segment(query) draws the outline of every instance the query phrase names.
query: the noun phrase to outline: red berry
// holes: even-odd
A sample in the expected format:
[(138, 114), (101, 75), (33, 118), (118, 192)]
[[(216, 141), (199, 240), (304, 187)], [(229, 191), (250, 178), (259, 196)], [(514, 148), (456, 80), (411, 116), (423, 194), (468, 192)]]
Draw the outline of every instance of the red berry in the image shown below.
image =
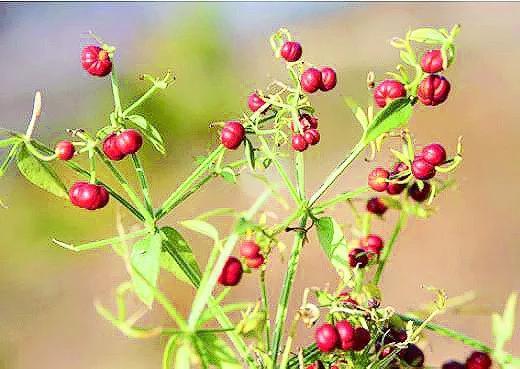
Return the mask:
[(329, 67), (324, 67), (320, 69), (321, 73), (321, 80), (322, 82), (320, 86), (320, 90), (324, 91), (328, 91), (333, 89), (336, 85), (337, 81), (337, 78), (335, 70)]
[(253, 258), (249, 258), (245, 260), (247, 266), (254, 269), (258, 268), (262, 265), (264, 264), (265, 260), (264, 256), (260, 254), (258, 256)]
[(440, 49), (432, 50), (425, 52), (421, 60), (421, 64), (422, 70), (426, 73), (437, 73), (443, 70), (443, 63), (442, 54)]
[(103, 144), (103, 151), (107, 157), (111, 160), (116, 161), (122, 160), (126, 155), (120, 150), (117, 144), (117, 136), (114, 132), (104, 139)]
[(441, 369), (466, 369), (466, 366), (463, 364), (457, 361), (452, 361), (454, 360), (446, 362), (442, 365)]
[(329, 323), (325, 323), (318, 327), (315, 332), (315, 342), (319, 350), (323, 352), (329, 352), (333, 350), (338, 346), (340, 338), (338, 333), (335, 327)]
[[(387, 189), (387, 193), (391, 195), (397, 195), (401, 193), (404, 189), (406, 187), (405, 184), (395, 183), (389, 182), (388, 185)], [(408, 169), (408, 166), (402, 162), (398, 162), (393, 167), (391, 172), (391, 176), (395, 176), (404, 171)], [(396, 181), (400, 181), (404, 178), (400, 177), (395, 179)]]
[(431, 106), (435, 106), (440, 104), (444, 102), (447, 98), (449, 94), (451, 87), (449, 81), (445, 77), (434, 74), (432, 74), (423, 79), (420, 84), (417, 93), (418, 98), (424, 105)]
[(488, 369), (492, 366), (492, 361), (490, 357), (487, 353), (477, 351), (473, 351), (466, 361), (466, 368), (469, 369)]
[(321, 87), (322, 83), (322, 78), (321, 73), (318, 69), (311, 67), (304, 71), (301, 76), (300, 83), (303, 90), (308, 93), (313, 93), (317, 91)]
[(379, 107), (383, 108), (390, 102), (395, 99), (402, 98), (406, 96), (406, 92), (405, 87), (402, 83), (396, 80), (384, 80), (375, 88), (374, 93), (374, 98), (376, 103)]
[(416, 157), (412, 163), (412, 174), (418, 179), (422, 180), (426, 180), (430, 179), (434, 177), (436, 173), (435, 167), (427, 161), (421, 156)]
[(251, 240), (247, 240), (249, 241), (244, 241), (240, 246), (239, 251), (240, 255), (245, 258), (254, 258), (260, 255), (260, 248), (257, 243)]
[(438, 166), (442, 164), (446, 161), (446, 157), (447, 155), (445, 150), (442, 145), (437, 143), (433, 143), (426, 146), (422, 149), (422, 155), (423, 159), (429, 163), (434, 166)]
[(291, 143), (294, 150), (301, 152), (305, 151), (307, 149), (308, 145), (308, 144), (303, 135), (299, 134), (296, 134), (292, 136), (292, 138)]
[(73, 184), (69, 191), (69, 198), (72, 204), (78, 207), (90, 210), (94, 210), (102, 208), (106, 206), (109, 200), (109, 194), (107, 190), (102, 186), (80, 181)]
[(93, 45), (88, 45), (83, 48), (80, 57), (82, 66), (85, 71), (94, 76), (102, 77), (107, 75), (111, 72), (112, 68), (112, 63), (109, 56), (108, 52), (100, 47)]
[(55, 150), (55, 154), (56, 154), (58, 159), (67, 161), (73, 158), (75, 152), (75, 148), (72, 142), (68, 141), (64, 140), (66, 141), (61, 141), (56, 144)]
[(370, 234), (360, 240), (360, 244), (363, 249), (370, 255), (371, 254), (380, 255), (381, 251), (384, 247), (384, 243), (381, 237), (378, 236), (373, 234)]
[(255, 112), (262, 107), (265, 103), (265, 101), (256, 93), (252, 93), (248, 98), (248, 107), (249, 107), (251, 111)]
[(369, 260), (366, 251), (361, 248), (355, 248), (350, 251), (348, 255), (349, 259), (349, 265), (353, 268), (357, 267), (359, 268), (363, 268), (367, 265)]
[(418, 185), (419, 184), (415, 183), (408, 189), (408, 193), (411, 198), (418, 202), (422, 202), (426, 200), (430, 195), (431, 190), (431, 186), (428, 182), (424, 182), (424, 185), (422, 190), (420, 190)]
[(369, 174), (368, 179), (368, 185), (374, 190), (378, 192), (381, 192), (386, 190), (388, 186), (388, 182), (386, 181), (390, 175), (388, 171), (383, 168), (379, 167), (377, 167)]
[(320, 135), (318, 130), (316, 129), (312, 129), (312, 128), (305, 131), (304, 136), (305, 141), (310, 145), (316, 145), (320, 140)]
[(370, 341), (371, 337), (369, 331), (362, 327), (359, 327), (354, 330), (353, 348), (354, 351), (360, 351), (364, 349), (368, 344)]
[(414, 344), (408, 344), (407, 348), (406, 348), (400, 352), (399, 356), (409, 365), (413, 367), (422, 367), (424, 363), (424, 354), (422, 350)]
[(230, 256), (226, 262), (218, 279), (219, 284), (226, 286), (236, 286), (240, 281), (243, 273), (243, 269), (240, 260), (235, 257)]
[(341, 349), (346, 351), (351, 349), (353, 347), (354, 341), (353, 343), (354, 337), (354, 329), (350, 322), (346, 320), (343, 320), (336, 323), (335, 326), (339, 336), (339, 346)]
[(115, 141), (117, 147), (122, 154), (127, 155), (133, 154), (137, 152), (141, 147), (143, 143), (143, 138), (139, 131), (132, 129), (126, 129), (120, 133), (116, 136)]
[(240, 122), (236, 121), (228, 121), (225, 125), (221, 133), (221, 141), (224, 146), (229, 149), (233, 150), (238, 148), (244, 139), (245, 135), (245, 130), (243, 126)]
[(325, 369), (325, 367), (323, 363), (319, 360), (309, 365), (306, 369)]
[(300, 59), (300, 58), (302, 54), (302, 47), (300, 43), (292, 41), (286, 41), (283, 45), (280, 51), (281, 56), (287, 61), (290, 62), (294, 62)]
[[(318, 118), (315, 117), (305, 113), (301, 115), (299, 119), (300, 125), (302, 132), (304, 132), (310, 129), (317, 129), (318, 125)], [(299, 133), (295, 127), (293, 122), (291, 122), (291, 130), (296, 133)]]
[(367, 201), (366, 207), (367, 211), (373, 214), (379, 215), (383, 215), (387, 210), (388, 208), (382, 199), (377, 197), (373, 197)]

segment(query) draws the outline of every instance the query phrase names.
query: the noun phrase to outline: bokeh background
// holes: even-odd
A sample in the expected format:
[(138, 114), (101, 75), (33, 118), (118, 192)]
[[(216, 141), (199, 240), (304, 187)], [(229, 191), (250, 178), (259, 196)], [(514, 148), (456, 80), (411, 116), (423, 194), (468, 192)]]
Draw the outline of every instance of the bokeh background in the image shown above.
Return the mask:
[[(168, 142), (169, 152), (164, 159), (147, 146), (145, 164), (153, 180), (153, 195), (159, 203), (193, 167), (193, 158), (215, 144), (215, 133), (208, 129), (208, 123), (236, 117), (246, 109), (246, 96), (253, 88), (263, 88), (272, 77), (284, 78), (282, 63), (273, 58), (267, 39), (279, 26), (287, 26), (304, 46), (305, 59), (337, 68), (340, 83), (333, 92), (311, 97), (319, 112), (322, 143), (306, 154), (308, 188), (313, 189), (356, 140), (360, 131), (343, 102), (343, 96), (352, 96), (365, 103), (369, 98), (365, 85), (366, 72), (373, 69), (380, 78), (398, 62), (398, 54), (389, 44), (390, 37), (403, 35), (409, 27), (462, 25), (457, 63), (447, 74), (454, 87), (447, 103), (436, 109), (418, 108), (411, 124), (419, 143), (441, 141), (453, 152), (458, 134), (464, 136), (465, 160), (457, 175), (459, 186), (438, 198), (439, 212), (428, 221), (412, 220), (400, 240), (382, 281), (384, 302), (404, 311), (432, 298), (420, 285), (444, 287), (451, 297), (474, 290), (478, 298), (463, 311), (442, 316), (437, 321), (491, 343), (490, 313), (501, 309), (510, 291), (520, 291), (519, 205), (520, 189), (518, 97), (520, 93), (518, 74), (520, 3), (247, 3), (0, 3), (0, 121), (2, 126), (23, 131), (30, 115), (34, 90), (43, 90), (44, 108), (36, 136), (51, 144), (64, 136), (64, 128), (91, 128), (105, 122), (112, 105), (109, 79), (93, 79), (81, 70), (78, 53), (90, 29), (118, 47), (116, 62), (122, 78), (122, 97), (128, 101), (147, 87), (137, 79), (139, 73), (161, 74), (170, 67), (177, 76), (176, 84), (140, 109), (158, 126)], [(51, 236), (71, 243), (108, 237), (114, 233), (116, 205), (95, 213), (82, 212), (30, 185), (11, 168), (0, 185), (0, 197), (9, 209), (0, 209), (0, 369), (59, 368), (91, 369), (159, 367), (163, 342), (158, 339), (139, 341), (128, 339), (97, 315), (92, 304), (96, 298), (111, 308), (115, 286), (127, 278), (123, 263), (109, 249), (75, 254), (51, 245)], [(253, 178), (244, 175), (230, 197), (229, 186), (217, 181), (176, 210), (165, 222), (173, 225), (199, 211), (227, 205), (241, 210), (253, 201), (261, 189)], [(292, 308), (298, 305), (303, 287), (332, 285), (336, 279), (313, 237), (304, 251)], [(429, 365), (437, 366), (447, 358), (464, 359), (469, 349), (446, 339), (432, 338), (425, 348)], [(161, 277), (161, 286), (184, 313), (188, 310), (194, 291), (181, 283)], [(351, 189), (363, 184), (371, 164), (359, 159), (335, 187), (335, 191)], [(271, 298), (276, 300), (285, 266), (276, 256), (268, 274)], [(233, 291), (233, 300), (256, 299), (256, 278), (249, 277)], [(203, 239), (185, 232), (201, 260), (207, 255), (210, 245)], [(389, 225), (377, 221), (376, 230), (388, 238), (393, 216), (388, 215)], [(520, 355), (520, 337), (517, 333), (510, 350)], [(301, 329), (298, 343), (307, 343), (311, 332)], [(150, 321), (166, 320), (158, 308)], [(230, 225), (224, 220), (217, 224), (225, 231)], [(379, 161), (387, 166), (390, 159), (382, 155)], [(75, 178), (71, 172), (64, 172), (69, 182)], [(130, 226), (131, 218), (122, 218)]]

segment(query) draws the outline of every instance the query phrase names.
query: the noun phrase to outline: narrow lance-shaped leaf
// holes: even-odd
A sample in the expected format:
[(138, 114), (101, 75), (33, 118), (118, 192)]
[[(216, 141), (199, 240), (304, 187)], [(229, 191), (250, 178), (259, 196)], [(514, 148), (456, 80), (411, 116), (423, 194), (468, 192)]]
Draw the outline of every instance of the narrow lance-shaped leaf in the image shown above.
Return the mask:
[(150, 141), (153, 145), (161, 154), (165, 154), (166, 150), (165, 151), (164, 143), (163, 139), (158, 130), (143, 117), (139, 115), (132, 115), (127, 117), (130, 122), (134, 125), (138, 127), (148, 141)]
[[(157, 285), (157, 281), (160, 269), (160, 255), (162, 244), (162, 237), (158, 232), (147, 236), (133, 245), (131, 257), (131, 264), (142, 276), (142, 277), (131, 271), (134, 289), (136, 294), (144, 304), (151, 306), (154, 299), (154, 292), (150, 286), (154, 287)], [(143, 280), (144, 277), (146, 281)]]
[(341, 228), (332, 217), (321, 217), (316, 224), (318, 237), (321, 246), (326, 255), (338, 272), (344, 274), (345, 276), (349, 274), (349, 269), (347, 261), (348, 248)]
[(413, 41), (426, 43), (429, 44), (441, 44), (444, 42), (445, 38), (441, 32), (436, 29), (432, 28), (420, 28), (415, 30), (410, 33), (409, 39)]
[(393, 101), (377, 114), (374, 118), (367, 130), (363, 140), (367, 144), (375, 140), (381, 135), (390, 131), (407, 125), (413, 111), (411, 101), (407, 98), (401, 98)]
[(194, 284), (194, 282), (200, 281), (201, 274), (199, 266), (193, 254), (192, 250), (186, 241), (178, 231), (170, 227), (164, 227), (160, 229), (163, 236), (163, 251), (160, 259), (161, 267), (175, 275), (175, 277), (184, 282)]

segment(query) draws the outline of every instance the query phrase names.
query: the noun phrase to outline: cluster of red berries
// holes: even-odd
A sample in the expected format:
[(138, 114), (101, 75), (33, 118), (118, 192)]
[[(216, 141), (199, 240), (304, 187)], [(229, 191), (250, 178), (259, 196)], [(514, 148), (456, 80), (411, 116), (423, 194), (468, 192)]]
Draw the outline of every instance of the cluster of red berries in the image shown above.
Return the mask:
[(318, 118), (305, 113), (300, 116), (299, 120), (300, 130), (298, 130), (295, 126), (294, 122), (291, 122), (291, 129), (293, 133), (291, 141), (292, 148), (297, 151), (302, 152), (306, 150), (310, 145), (312, 146), (318, 144), (320, 140), (320, 134), (317, 128), (318, 126)]
[(132, 129), (126, 129), (119, 133), (112, 133), (105, 138), (103, 142), (103, 151), (110, 160), (117, 161), (121, 160), (127, 156), (136, 153), (141, 147), (143, 143), (143, 138), (139, 131)]
[(88, 45), (82, 49), (80, 58), (83, 69), (88, 72), (91, 76), (103, 77), (107, 75), (111, 72), (112, 68), (112, 63), (108, 52), (102, 48), (98, 46), (92, 45)]
[[(241, 260), (233, 256), (230, 256), (224, 266), (218, 279), (219, 284), (226, 286), (236, 286), (241, 280), (244, 271)], [(265, 259), (258, 244), (251, 240), (249, 240), (244, 242), (240, 245), (239, 252), (242, 258), (244, 258), (245, 263), (249, 268), (256, 269), (265, 263)]]
[(360, 351), (364, 349), (370, 341), (371, 337), (369, 331), (362, 327), (355, 327), (347, 320), (342, 320), (337, 322), (333, 325), (329, 323), (325, 323), (317, 327), (315, 334), (315, 343), (319, 350), (323, 352), (330, 352), (336, 349), (340, 349), (346, 351)]
[(353, 268), (363, 268), (368, 265), (369, 261), (374, 257), (378, 257), (384, 247), (384, 242), (380, 236), (372, 234), (369, 234), (359, 240), (359, 246), (351, 250), (348, 255), (349, 261), (349, 265)]
[(461, 363), (457, 361), (450, 361), (446, 362), (442, 365), (442, 369), (489, 369), (492, 365), (492, 361), (490, 357), (487, 353), (478, 351), (473, 351), (467, 359), (465, 363)]
[[(448, 97), (451, 87), (449, 81), (443, 76), (436, 74), (443, 70), (442, 52), (438, 49), (428, 51), (424, 54), (421, 60), (422, 71), (429, 74), (420, 82), (417, 92), (417, 97), (424, 105), (431, 106), (435, 106), (444, 102)], [(374, 99), (377, 105), (382, 108), (395, 99), (407, 97), (407, 92), (404, 84), (397, 80), (387, 79), (378, 84), (374, 91)]]

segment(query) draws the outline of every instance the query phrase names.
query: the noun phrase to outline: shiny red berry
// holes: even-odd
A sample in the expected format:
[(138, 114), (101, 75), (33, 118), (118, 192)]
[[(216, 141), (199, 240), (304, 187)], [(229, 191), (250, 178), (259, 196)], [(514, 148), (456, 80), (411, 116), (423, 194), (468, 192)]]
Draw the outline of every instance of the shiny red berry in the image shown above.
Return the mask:
[(418, 347), (414, 344), (408, 344), (407, 348), (401, 351), (399, 355), (407, 364), (413, 367), (422, 367), (424, 363), (424, 359), (425, 359), (423, 351)]
[(369, 331), (362, 327), (357, 327), (359, 328), (355, 328), (354, 333), (353, 345), (352, 349), (355, 351), (360, 351), (364, 349), (368, 344), (370, 341), (371, 337)]
[(320, 86), (320, 90), (324, 91), (328, 91), (333, 89), (336, 85), (337, 81), (337, 78), (336, 73), (334, 69), (329, 67), (322, 67), (324, 68), (320, 68), (321, 74), (321, 80), (322, 82)]
[(466, 366), (463, 364), (457, 361), (452, 361), (454, 360), (443, 363), (441, 369), (466, 369)]
[(262, 107), (265, 103), (265, 101), (256, 93), (252, 93), (248, 98), (248, 105), (249, 109), (253, 112), (255, 112)]
[(437, 143), (433, 143), (426, 146), (422, 149), (422, 158), (435, 167), (443, 164), (446, 160), (447, 155), (445, 150), (443, 146)]
[(218, 279), (219, 284), (226, 286), (236, 286), (240, 281), (243, 273), (243, 269), (240, 260), (235, 257), (230, 256), (226, 262)]
[(440, 49), (436, 49), (425, 52), (421, 60), (421, 64), (422, 70), (426, 73), (437, 73), (443, 70), (443, 63), (442, 54)]
[(367, 201), (366, 207), (367, 211), (373, 214), (378, 215), (382, 215), (386, 212), (388, 208), (382, 199), (378, 197), (373, 197)]
[(260, 254), (258, 256), (253, 258), (249, 258), (245, 260), (247, 266), (254, 269), (258, 268), (262, 265), (264, 264), (265, 260), (264, 256)]
[(373, 234), (369, 234), (361, 239), (360, 242), (361, 247), (370, 255), (372, 254), (379, 255), (380, 255), (381, 252), (384, 246), (384, 242), (381, 237), (378, 236)]
[(340, 338), (338, 333), (335, 327), (329, 323), (325, 323), (316, 328), (315, 335), (315, 342), (319, 350), (323, 352), (329, 352), (333, 350), (338, 346)]
[(390, 174), (388, 171), (383, 168), (379, 167), (377, 167), (369, 174), (368, 179), (368, 185), (374, 190), (378, 192), (381, 192), (386, 190), (388, 186), (388, 182), (386, 180), (389, 178)]
[(221, 141), (224, 146), (229, 149), (233, 150), (238, 148), (244, 139), (245, 135), (245, 130), (243, 126), (240, 122), (236, 121), (228, 121), (225, 125), (221, 133)]
[(426, 180), (430, 179), (434, 177), (436, 173), (435, 167), (427, 161), (421, 156), (416, 157), (412, 163), (411, 171), (415, 178), (422, 180)]
[(449, 82), (445, 77), (434, 74), (428, 76), (421, 81), (417, 93), (418, 98), (424, 105), (431, 106), (435, 106), (440, 104), (444, 102), (447, 98), (451, 89), (451, 86)]
[(317, 91), (321, 88), (322, 82), (322, 77), (321, 73), (318, 69), (311, 67), (304, 71), (301, 76), (300, 83), (303, 90), (308, 93), (313, 93)]
[(467, 358), (466, 363), (466, 368), (469, 369), (488, 369), (492, 366), (492, 361), (490, 357), (487, 353), (476, 351), (475, 351), (471, 353), (471, 355)]
[(336, 323), (335, 326), (339, 336), (339, 346), (341, 349), (346, 351), (352, 349), (354, 342), (354, 329), (350, 322), (346, 320), (343, 320)]
[(239, 251), (240, 255), (245, 258), (254, 258), (258, 256), (261, 250), (258, 244), (252, 240), (248, 240), (243, 242), (240, 246)]
[(302, 134), (296, 134), (292, 136), (291, 142), (293, 149), (297, 151), (302, 152), (306, 150), (308, 146), (307, 142)]
[(94, 210), (102, 208), (106, 206), (109, 200), (109, 194), (107, 190), (102, 186), (80, 181), (73, 184), (69, 191), (69, 198), (72, 204), (78, 207), (83, 208), (89, 210)]
[(58, 159), (67, 161), (73, 158), (75, 152), (75, 148), (72, 142), (68, 141), (64, 140), (66, 141), (61, 141), (57, 143), (55, 149), (55, 153)]
[(361, 248), (355, 248), (350, 251), (348, 255), (349, 259), (349, 265), (353, 268), (357, 267), (359, 268), (363, 268), (367, 265), (369, 260), (367, 254), (365, 250)]
[(405, 87), (402, 83), (396, 80), (384, 80), (375, 88), (374, 93), (374, 99), (378, 107), (383, 108), (390, 102), (395, 99), (402, 98), (406, 96), (406, 92)]
[(408, 189), (408, 193), (410, 197), (414, 200), (418, 202), (422, 202), (426, 200), (430, 196), (431, 190), (431, 186), (428, 182), (424, 182), (424, 185), (422, 190), (420, 190), (418, 185), (419, 184), (415, 183)]
[(304, 136), (305, 141), (310, 145), (316, 145), (320, 140), (320, 135), (318, 130), (316, 129), (312, 129), (312, 128), (305, 131)]
[[(388, 194), (393, 195), (397, 195), (401, 193), (404, 189), (406, 186), (405, 184), (395, 183), (389, 182), (388, 185), (387, 190), (386, 190)], [(391, 176), (395, 176), (404, 171), (408, 169), (408, 166), (402, 162), (399, 162), (395, 164), (390, 173)], [(401, 181), (405, 178), (399, 177), (394, 179), (397, 181)]]
[(143, 143), (143, 139), (141, 133), (134, 129), (126, 129), (120, 133), (116, 136), (115, 141), (116, 145), (120, 152), (124, 154), (124, 155), (128, 155), (136, 153), (141, 147)]
[(292, 41), (286, 41), (283, 45), (280, 51), (281, 56), (287, 61), (290, 62), (294, 62), (300, 59), (300, 58), (302, 54), (302, 47), (300, 43)]
[(103, 151), (107, 157), (111, 160), (116, 161), (122, 160), (126, 155), (120, 150), (117, 144), (117, 136), (114, 132), (104, 139), (103, 144)]
[(111, 72), (112, 68), (112, 63), (109, 56), (108, 52), (100, 47), (93, 45), (88, 45), (83, 48), (80, 57), (82, 66), (85, 71), (94, 76), (102, 77), (107, 75)]

